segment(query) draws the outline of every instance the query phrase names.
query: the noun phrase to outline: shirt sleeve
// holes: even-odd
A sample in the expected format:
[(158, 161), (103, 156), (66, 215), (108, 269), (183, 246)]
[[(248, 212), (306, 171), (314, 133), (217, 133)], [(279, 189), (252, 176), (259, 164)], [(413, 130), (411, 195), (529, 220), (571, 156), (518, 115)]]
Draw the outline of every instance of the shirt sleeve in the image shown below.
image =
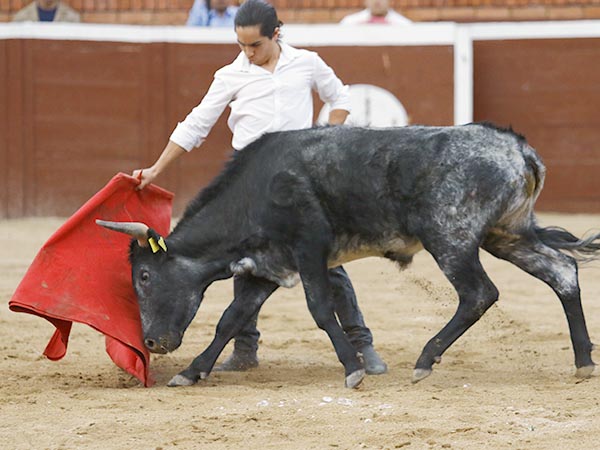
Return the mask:
[(313, 87), (317, 92), (322, 101), (330, 105), (331, 110), (340, 109), (350, 112), (351, 110), (350, 104), (349, 87), (343, 84), (330, 67), (315, 53), (313, 83)]
[(207, 93), (199, 105), (194, 108), (187, 116), (183, 122), (179, 122), (177, 126), (171, 135), (169, 139), (182, 147), (187, 151), (191, 151), (195, 147), (200, 146), (207, 136), (227, 105), (231, 102), (233, 94), (224, 81), (219, 78), (215, 78)]

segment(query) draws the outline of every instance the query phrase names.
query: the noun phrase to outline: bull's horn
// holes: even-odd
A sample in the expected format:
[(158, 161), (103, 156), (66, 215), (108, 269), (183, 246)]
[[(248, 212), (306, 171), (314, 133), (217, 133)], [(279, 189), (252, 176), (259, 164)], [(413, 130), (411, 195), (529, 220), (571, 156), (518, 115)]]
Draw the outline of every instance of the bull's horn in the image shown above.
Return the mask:
[(127, 234), (137, 239), (139, 245), (143, 247), (148, 247), (148, 236), (147, 234), (149, 227), (143, 223), (137, 222), (121, 222), (105, 221), (97, 218), (96, 223), (97, 224), (111, 230)]

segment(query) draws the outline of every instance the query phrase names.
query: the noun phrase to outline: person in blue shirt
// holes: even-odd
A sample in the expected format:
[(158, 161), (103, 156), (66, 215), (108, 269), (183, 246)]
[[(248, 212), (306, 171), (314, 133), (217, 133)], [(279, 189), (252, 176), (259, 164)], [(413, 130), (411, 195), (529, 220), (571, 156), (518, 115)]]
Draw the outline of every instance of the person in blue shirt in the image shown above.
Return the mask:
[(60, 0), (35, 0), (27, 6), (16, 13), (12, 20), (14, 22), (22, 22), (26, 21), (41, 22), (80, 22), (80, 17), (79, 13)]
[(234, 20), (238, 7), (233, 5), (231, 0), (195, 0), (190, 12), (186, 25), (191, 26), (222, 27), (234, 27)]

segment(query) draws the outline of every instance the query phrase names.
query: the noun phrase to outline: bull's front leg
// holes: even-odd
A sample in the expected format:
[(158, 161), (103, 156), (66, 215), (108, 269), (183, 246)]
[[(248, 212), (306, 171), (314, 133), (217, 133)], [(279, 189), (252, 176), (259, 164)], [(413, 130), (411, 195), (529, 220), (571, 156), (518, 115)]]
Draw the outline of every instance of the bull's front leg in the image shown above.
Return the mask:
[(345, 387), (356, 388), (362, 381), (366, 372), (354, 348), (345, 334), (335, 316), (327, 268), (325, 261), (314, 261), (312, 257), (308, 259), (300, 257), (299, 262), (300, 273), (309, 309), (318, 327), (326, 332), (331, 340), (339, 360), (345, 368)]
[(238, 277), (233, 301), (224, 312), (217, 326), (215, 336), (207, 348), (184, 370), (170, 380), (167, 386), (187, 386), (195, 384), (198, 380), (207, 378), (211, 371), (217, 359), (229, 341), (238, 334), (243, 327), (258, 310), (267, 298), (277, 289), (279, 285), (264, 279), (245, 275)]

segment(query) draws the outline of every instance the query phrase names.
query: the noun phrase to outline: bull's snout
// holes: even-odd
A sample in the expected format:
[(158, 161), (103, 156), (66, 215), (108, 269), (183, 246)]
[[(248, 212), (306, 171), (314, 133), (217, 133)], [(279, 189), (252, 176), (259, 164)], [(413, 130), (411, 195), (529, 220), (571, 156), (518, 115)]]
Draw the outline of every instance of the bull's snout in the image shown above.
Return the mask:
[(179, 347), (182, 339), (177, 339), (173, 337), (163, 336), (157, 338), (145, 337), (144, 344), (149, 351), (153, 353), (165, 354), (174, 350)]
[(160, 343), (160, 340), (150, 339), (152, 338), (147, 338), (143, 341), (146, 347), (150, 352), (164, 354), (168, 352), (168, 351), (165, 345)]

